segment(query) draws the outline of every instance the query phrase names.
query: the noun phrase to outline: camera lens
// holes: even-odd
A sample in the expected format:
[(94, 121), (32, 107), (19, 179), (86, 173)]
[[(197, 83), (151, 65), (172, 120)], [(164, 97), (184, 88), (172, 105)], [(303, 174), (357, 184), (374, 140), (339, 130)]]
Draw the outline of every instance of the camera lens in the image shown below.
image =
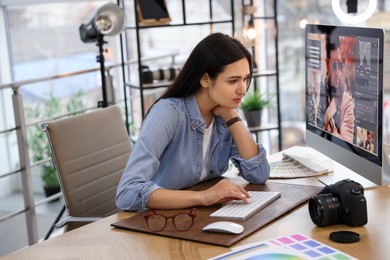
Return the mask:
[(149, 83), (153, 83), (153, 74), (150, 70), (148, 66), (142, 66), (141, 70), (142, 72), (142, 82), (147, 84)]
[(309, 199), (309, 210), (310, 216), (314, 224), (320, 227), (323, 227), (339, 223), (340, 219), (340, 204), (339, 199), (331, 194), (319, 194)]

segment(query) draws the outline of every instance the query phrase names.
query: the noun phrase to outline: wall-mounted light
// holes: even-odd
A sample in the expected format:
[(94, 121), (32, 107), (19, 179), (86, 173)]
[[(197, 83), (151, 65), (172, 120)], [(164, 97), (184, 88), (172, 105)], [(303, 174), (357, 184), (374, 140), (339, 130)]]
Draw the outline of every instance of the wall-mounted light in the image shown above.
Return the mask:
[[(357, 24), (365, 22), (368, 18), (370, 18), (375, 11), (376, 10), (377, 0), (368, 0), (369, 2), (368, 6), (365, 11), (358, 15), (353, 15), (347, 14), (341, 9), (340, 4), (340, 0), (332, 0), (332, 8), (336, 16), (343, 22), (349, 24)], [(356, 10), (357, 12), (357, 0), (356, 1), (352, 1), (353, 3), (350, 2), (348, 6), (348, 12), (352, 13)]]
[(245, 41), (247, 40), (250, 44), (252, 46), (257, 36), (257, 32), (254, 25), (254, 16), (256, 12), (256, 8), (253, 4), (249, 4), (247, 5), (243, 5), (242, 10), (242, 18), (243, 32), (244, 40)]
[(254, 23), (253, 19), (250, 19), (248, 23), (247, 32), (247, 36), (248, 40), (253, 41), (254, 41), (257, 35), (257, 33), (254, 27)]
[[(85, 43), (97, 42), (97, 46), (99, 47), (99, 55), (96, 57), (98, 62), (100, 63), (100, 67), (102, 82), (102, 96), (103, 100), (98, 102), (98, 107), (106, 107), (110, 104), (114, 103), (114, 100), (107, 101), (109, 96), (112, 100), (114, 96), (112, 86), (109, 90), (107, 87), (106, 77), (104, 63), (103, 46), (106, 42), (103, 39), (105, 35), (110, 36), (114, 36), (120, 33), (124, 30), (125, 26), (125, 16), (123, 10), (119, 6), (112, 3), (109, 3), (104, 5), (98, 9), (95, 15), (90, 22), (86, 24), (82, 24), (79, 28), (80, 36), (81, 40)], [(107, 91), (111, 92), (107, 95)]]

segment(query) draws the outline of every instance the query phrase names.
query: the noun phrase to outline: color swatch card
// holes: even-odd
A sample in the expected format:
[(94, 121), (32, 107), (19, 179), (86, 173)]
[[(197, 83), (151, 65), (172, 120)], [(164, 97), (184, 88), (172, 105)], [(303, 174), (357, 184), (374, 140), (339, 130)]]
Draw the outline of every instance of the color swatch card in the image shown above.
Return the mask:
[(253, 243), (238, 247), (233, 248), (231, 252), (217, 256), (212, 260), (223, 260), (227, 259), (242, 260), (261, 260), (265, 259), (270, 260), (274, 259), (283, 260), (304, 260), (308, 259), (325, 260), (348, 260), (357, 259), (336, 249), (300, 234), (295, 234), (291, 235), (279, 237), (270, 240)]
[(274, 162), (270, 163), (270, 178), (295, 178), (310, 177), (320, 175), (328, 172), (330, 170), (316, 163), (305, 158), (292, 155), (287, 155), (289, 154), (284, 153), (281, 161)]

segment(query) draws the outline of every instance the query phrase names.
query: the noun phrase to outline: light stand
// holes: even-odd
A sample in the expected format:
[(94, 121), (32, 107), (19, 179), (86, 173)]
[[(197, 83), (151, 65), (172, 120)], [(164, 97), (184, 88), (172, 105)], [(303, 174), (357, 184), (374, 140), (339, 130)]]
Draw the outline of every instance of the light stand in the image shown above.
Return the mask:
[[(91, 21), (87, 24), (82, 24), (79, 29), (80, 35), (81, 40), (85, 43), (98, 42), (96, 44), (99, 48), (99, 55), (95, 58), (100, 64), (101, 77), (102, 83), (102, 101), (98, 101), (98, 107), (106, 107), (115, 101), (113, 100), (109, 100), (112, 102), (108, 102), (107, 93), (107, 87), (105, 67), (104, 65), (105, 61), (103, 53), (107, 50), (104, 50), (103, 45), (108, 42), (103, 39), (105, 35), (110, 36), (114, 36), (118, 34), (124, 30), (125, 24), (125, 16), (122, 9), (119, 6), (112, 3), (108, 3), (99, 8), (96, 14)], [(110, 98), (114, 96), (111, 92)], [(113, 91), (110, 89), (112, 93)]]
[(108, 107), (107, 94), (106, 78), (105, 67), (104, 62), (105, 64), (104, 54), (103, 54), (105, 50), (103, 49), (103, 45), (108, 42), (103, 40), (104, 36), (99, 34), (97, 44), (96, 44), (99, 48), (99, 54), (100, 55), (96, 56), (97, 63), (98, 61), (100, 64), (100, 68), (102, 83), (102, 101), (99, 101), (98, 103), (98, 107)]

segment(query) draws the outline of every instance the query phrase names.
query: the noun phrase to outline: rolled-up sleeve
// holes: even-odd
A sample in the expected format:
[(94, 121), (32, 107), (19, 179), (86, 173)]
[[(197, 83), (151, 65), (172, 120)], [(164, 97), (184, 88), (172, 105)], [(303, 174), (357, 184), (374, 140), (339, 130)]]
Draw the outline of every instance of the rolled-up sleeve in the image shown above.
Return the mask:
[(128, 184), (131, 186), (127, 188), (122, 186), (119, 190), (118, 188), (118, 193), (116, 197), (116, 203), (117, 207), (123, 210), (127, 210), (142, 211), (145, 209), (151, 193), (156, 190), (160, 188), (160, 187), (152, 182), (143, 182), (145, 183)]
[(259, 154), (247, 160), (244, 159), (239, 156), (237, 150), (233, 149), (231, 160), (236, 167), (237, 167), (241, 174), (244, 179), (251, 183), (256, 184), (263, 184), (269, 179), (270, 171), (270, 166), (268, 162), (265, 148), (260, 144), (258, 144)]
[[(160, 157), (174, 133), (176, 126), (174, 110), (171, 106), (167, 105), (156, 104), (146, 118), (143, 124), (140, 135), (133, 149), (128, 162), (118, 186), (115, 200), (117, 207), (123, 210), (141, 211), (145, 210), (151, 194), (153, 192), (161, 187), (152, 181), (160, 165)], [(169, 118), (165, 115), (171, 115)]]

